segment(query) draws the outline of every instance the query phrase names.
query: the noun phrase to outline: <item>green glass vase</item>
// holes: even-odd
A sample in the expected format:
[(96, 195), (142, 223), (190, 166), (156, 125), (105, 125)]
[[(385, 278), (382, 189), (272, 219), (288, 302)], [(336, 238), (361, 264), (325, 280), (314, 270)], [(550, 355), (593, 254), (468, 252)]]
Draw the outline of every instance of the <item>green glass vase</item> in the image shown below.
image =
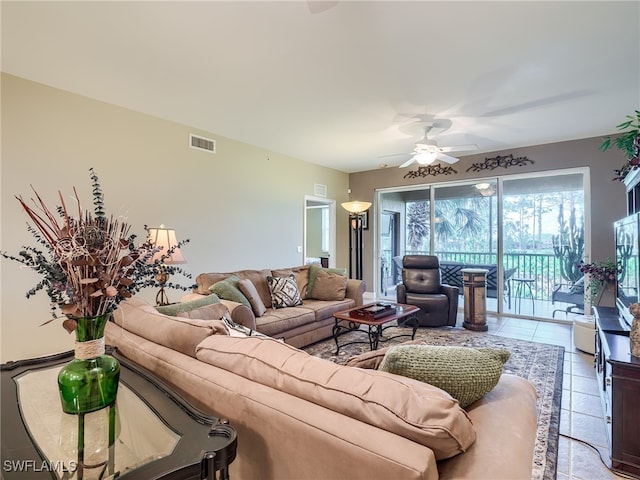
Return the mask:
[(111, 315), (110, 313), (94, 317), (73, 317), (77, 323), (75, 351), (74, 359), (62, 368), (58, 376), (58, 383), (63, 412), (71, 414), (78, 414), (96, 411), (111, 405), (115, 402), (119, 383), (120, 366), (118, 361), (112, 356), (105, 354), (104, 341), (104, 329)]

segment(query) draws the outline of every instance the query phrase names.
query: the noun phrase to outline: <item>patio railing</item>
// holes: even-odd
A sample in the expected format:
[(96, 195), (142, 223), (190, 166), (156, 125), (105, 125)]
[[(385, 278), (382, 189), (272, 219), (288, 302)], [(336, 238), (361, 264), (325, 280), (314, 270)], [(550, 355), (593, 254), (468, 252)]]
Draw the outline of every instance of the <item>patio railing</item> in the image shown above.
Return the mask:
[[(560, 276), (560, 262), (553, 254), (533, 253), (506, 253), (503, 257), (503, 269), (517, 268), (513, 277), (533, 279), (532, 290), (535, 299), (550, 301), (555, 285), (569, 283)], [(447, 252), (443, 251), (434, 253), (442, 261), (450, 261), (471, 264), (497, 264), (497, 254), (482, 252)], [(390, 252), (383, 252), (383, 257), (385, 261), (391, 262)], [(420, 251), (407, 251), (406, 254), (428, 254), (428, 252)], [(390, 258), (385, 259), (385, 255)]]

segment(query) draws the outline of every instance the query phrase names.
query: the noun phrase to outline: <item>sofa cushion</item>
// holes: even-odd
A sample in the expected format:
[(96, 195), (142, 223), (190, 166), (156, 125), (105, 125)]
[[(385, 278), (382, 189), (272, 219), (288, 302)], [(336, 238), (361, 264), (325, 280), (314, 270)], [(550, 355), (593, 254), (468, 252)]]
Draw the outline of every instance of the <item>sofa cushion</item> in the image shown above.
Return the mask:
[(174, 317), (185, 318), (195, 320), (209, 320), (222, 319), (229, 315), (229, 311), (227, 307), (220, 303), (212, 304), (189, 310), (177, 313)]
[(256, 382), (320, 405), (340, 413), (405, 437), (431, 448), (437, 459), (445, 459), (466, 451), (475, 439), (475, 431), (466, 413), (451, 396), (439, 388), (407, 378), (373, 370), (354, 369), (329, 362), (270, 338), (240, 338), (215, 336), (205, 339), (197, 348), (197, 359)]
[(126, 330), (156, 343), (190, 356), (195, 357), (195, 347), (206, 337), (216, 334), (227, 335), (228, 331), (223, 320), (211, 320), (187, 319), (169, 316), (162, 314), (142, 299), (133, 297), (120, 304), (113, 314), (114, 322)]
[(256, 318), (256, 325), (258, 330), (263, 333), (274, 338), (280, 338), (280, 334), (303, 325), (315, 323), (316, 319), (315, 313), (311, 310), (301, 307), (290, 307), (281, 309), (268, 309), (266, 313), (262, 317)]
[(214, 294), (204, 296), (199, 296), (195, 299), (172, 304), (155, 307), (157, 311), (165, 315), (174, 316), (179, 316), (176, 314), (183, 312), (189, 312), (189, 311), (214, 304), (220, 304), (220, 300), (218, 296)]
[(313, 290), (310, 295), (313, 299), (329, 301), (335, 301), (344, 300), (346, 292), (347, 276), (322, 269), (317, 272), (315, 281), (313, 285)]
[(307, 298), (311, 298), (311, 294), (312, 294), (317, 277), (319, 271), (324, 271), (344, 275), (346, 274), (345, 269), (337, 268), (326, 268), (322, 267), (318, 264), (311, 264), (309, 267), (309, 279), (307, 293), (308, 291)]
[(286, 277), (278, 277), (268, 276), (267, 281), (271, 293), (272, 305), (276, 309), (281, 308), (297, 306), (302, 304), (302, 300), (295, 280), (295, 276), (293, 274)]
[(210, 288), (213, 284), (223, 280), (232, 274), (230, 273), (200, 273), (196, 278), (196, 284), (195, 293), (203, 295), (208, 295), (211, 293)]
[(263, 302), (255, 286), (251, 280), (246, 278), (239, 280), (238, 285), (240, 290), (245, 296), (249, 301), (252, 309), (256, 317), (262, 316), (266, 311), (266, 307)]
[(236, 275), (231, 275), (225, 279), (214, 284), (210, 288), (211, 293), (213, 293), (224, 299), (244, 304), (251, 309), (251, 304), (245, 295), (241, 291), (238, 285), (239, 279)]
[(248, 279), (252, 281), (266, 307), (271, 307), (271, 299), (269, 289), (266, 280), (266, 276), (271, 274), (271, 270), (265, 269), (263, 270), (242, 270), (234, 272), (224, 273), (201, 273), (196, 278), (196, 285), (197, 283), (196, 293), (205, 294), (211, 293), (210, 288), (212, 285), (233, 275), (239, 279)]
[(462, 347), (454, 346), (410, 345), (400, 345), (388, 349), (380, 365), (379, 370), (409, 377), (439, 387), (446, 391), (459, 401), (461, 407), (465, 408), (479, 399), (495, 387), (501, 377), (503, 364), (509, 359), (510, 351), (503, 349)]
[(350, 298), (346, 298), (339, 301), (327, 301), (312, 299), (304, 299), (302, 307), (311, 310), (315, 313), (315, 319), (319, 320), (331, 318), (335, 312), (346, 310), (355, 306), (355, 301)]

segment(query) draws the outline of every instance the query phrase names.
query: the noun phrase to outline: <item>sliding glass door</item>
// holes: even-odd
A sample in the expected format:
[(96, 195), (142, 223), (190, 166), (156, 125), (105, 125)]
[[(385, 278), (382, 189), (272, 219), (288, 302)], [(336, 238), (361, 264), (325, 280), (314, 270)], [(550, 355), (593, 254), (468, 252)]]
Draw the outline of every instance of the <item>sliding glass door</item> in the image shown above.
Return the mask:
[(582, 279), (583, 275), (578, 268), (578, 263), (585, 257), (585, 224), (584, 175), (580, 172), (503, 180), (502, 186), (503, 213), (502, 217), (503, 261), (509, 288), (506, 312), (548, 318), (567, 318), (567, 313), (576, 312), (582, 308), (582, 304), (568, 304), (560, 300), (555, 292), (564, 287), (569, 289)]
[(562, 285), (572, 285), (578, 281), (577, 264), (585, 255), (585, 188), (586, 168), (567, 172), (551, 172), (533, 175), (495, 177), (472, 181), (444, 183), (399, 189), (386, 189), (378, 192), (378, 238), (380, 270), (378, 295), (395, 299), (395, 285), (401, 281), (401, 257), (406, 254), (433, 254), (439, 256), (443, 281), (460, 285), (461, 269), (467, 267), (487, 269), (487, 311), (519, 315), (564, 319), (571, 306), (558, 303), (553, 294)]
[(395, 286), (401, 282), (401, 260), (403, 255), (413, 253), (428, 254), (430, 250), (430, 224), (429, 217), (430, 189), (426, 186), (415, 189), (395, 189), (391, 191), (379, 192), (377, 198), (379, 216), (377, 226), (378, 263), (379, 281), (375, 282), (377, 286), (377, 295), (388, 298), (395, 298)]

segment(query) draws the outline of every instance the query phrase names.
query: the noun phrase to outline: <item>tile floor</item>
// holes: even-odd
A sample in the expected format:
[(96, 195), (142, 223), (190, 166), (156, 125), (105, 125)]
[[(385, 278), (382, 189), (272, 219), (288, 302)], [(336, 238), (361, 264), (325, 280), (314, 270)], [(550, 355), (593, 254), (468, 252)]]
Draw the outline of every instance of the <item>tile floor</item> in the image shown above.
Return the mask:
[(626, 478), (615, 474), (606, 468), (596, 451), (581, 442), (562, 436), (566, 435), (589, 443), (599, 450), (606, 464), (610, 464), (608, 443), (600, 398), (593, 363), (593, 355), (584, 353), (574, 347), (572, 339), (572, 327), (570, 323), (557, 323), (502, 316), (488, 316), (489, 333), (513, 338), (565, 346), (563, 389), (561, 409), (559, 448), (557, 475), (557, 480), (600, 480)]

